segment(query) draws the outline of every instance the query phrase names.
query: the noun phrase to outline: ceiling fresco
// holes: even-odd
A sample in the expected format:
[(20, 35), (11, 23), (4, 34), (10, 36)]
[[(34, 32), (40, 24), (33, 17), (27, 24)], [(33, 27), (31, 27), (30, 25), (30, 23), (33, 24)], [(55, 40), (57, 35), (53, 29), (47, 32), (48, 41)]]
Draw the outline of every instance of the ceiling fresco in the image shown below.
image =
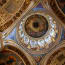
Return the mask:
[(0, 0), (0, 65), (65, 65), (65, 0)]

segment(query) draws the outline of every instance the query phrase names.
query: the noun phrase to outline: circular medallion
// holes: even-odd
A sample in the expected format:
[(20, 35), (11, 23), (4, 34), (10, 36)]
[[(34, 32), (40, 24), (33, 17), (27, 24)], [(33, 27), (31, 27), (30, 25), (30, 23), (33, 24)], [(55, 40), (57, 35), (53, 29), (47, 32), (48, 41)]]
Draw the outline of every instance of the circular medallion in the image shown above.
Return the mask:
[(26, 20), (25, 24), (24, 28), (25, 26), (25, 30), (28, 35), (32, 37), (37, 38), (41, 37), (47, 32), (48, 28), (48, 23), (46, 19), (45, 20), (44, 16), (35, 14), (36, 15), (32, 15)]

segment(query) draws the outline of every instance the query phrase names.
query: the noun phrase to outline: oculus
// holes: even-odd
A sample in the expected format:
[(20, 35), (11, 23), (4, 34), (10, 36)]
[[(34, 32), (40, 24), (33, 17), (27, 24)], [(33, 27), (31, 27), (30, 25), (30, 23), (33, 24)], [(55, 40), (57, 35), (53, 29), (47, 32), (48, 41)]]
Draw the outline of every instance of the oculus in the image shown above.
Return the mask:
[(48, 22), (47, 21), (43, 16), (35, 14), (35, 15), (30, 16), (26, 21), (25, 24), (25, 30), (29, 36), (36, 38), (43, 36), (47, 31), (48, 29)]

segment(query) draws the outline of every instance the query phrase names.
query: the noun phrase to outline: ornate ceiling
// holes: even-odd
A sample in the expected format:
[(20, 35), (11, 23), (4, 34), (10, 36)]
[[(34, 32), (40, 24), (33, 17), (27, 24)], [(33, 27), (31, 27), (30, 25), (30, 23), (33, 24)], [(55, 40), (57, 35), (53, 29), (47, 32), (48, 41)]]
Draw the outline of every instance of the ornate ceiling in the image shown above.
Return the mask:
[(65, 0), (0, 0), (0, 65), (65, 65)]

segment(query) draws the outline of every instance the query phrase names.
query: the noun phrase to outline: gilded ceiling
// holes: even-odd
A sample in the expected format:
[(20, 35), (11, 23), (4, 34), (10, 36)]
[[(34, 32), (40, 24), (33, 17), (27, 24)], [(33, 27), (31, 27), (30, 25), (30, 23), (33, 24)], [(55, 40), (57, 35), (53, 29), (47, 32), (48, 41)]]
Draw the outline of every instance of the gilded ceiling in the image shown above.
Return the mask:
[(0, 65), (65, 65), (65, 0), (0, 0)]

